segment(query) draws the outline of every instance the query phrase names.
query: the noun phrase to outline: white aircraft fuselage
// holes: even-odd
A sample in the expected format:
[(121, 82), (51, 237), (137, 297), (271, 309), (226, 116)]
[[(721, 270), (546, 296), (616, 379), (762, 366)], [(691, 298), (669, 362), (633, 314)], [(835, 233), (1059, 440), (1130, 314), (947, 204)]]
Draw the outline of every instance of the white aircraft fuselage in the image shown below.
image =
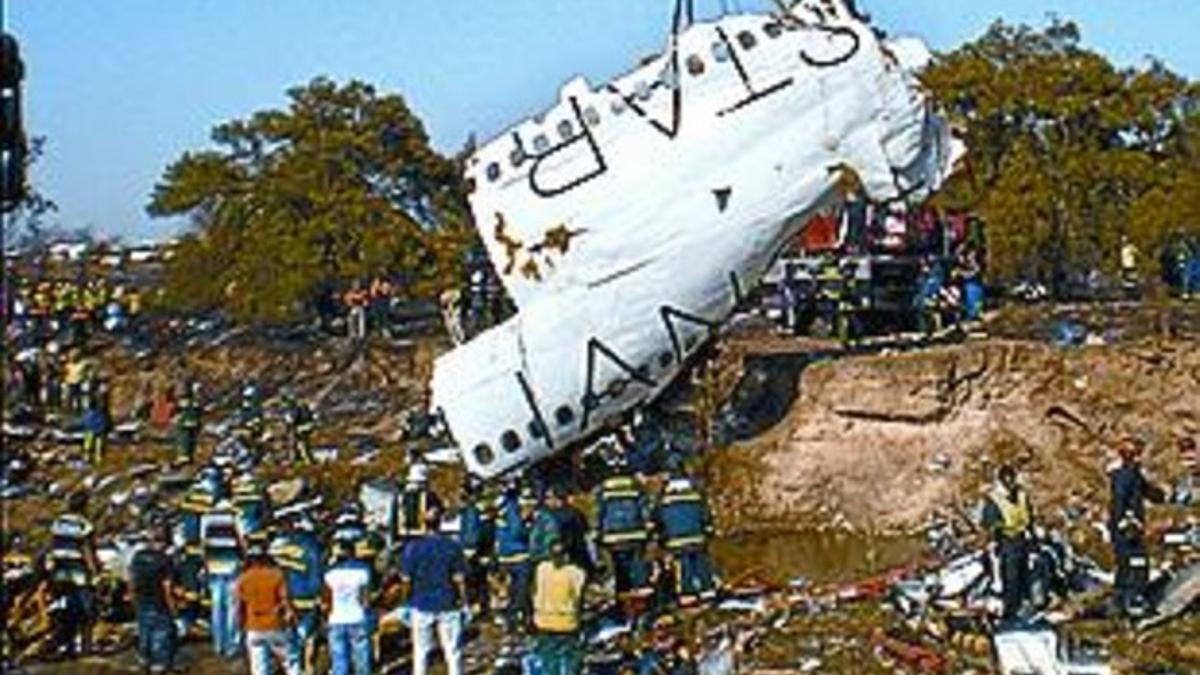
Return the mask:
[(784, 22), (768, 14), (741, 14), (679, 30), (670, 50), (607, 85), (594, 88), (578, 77), (563, 87), (558, 104), (545, 113), (524, 121), (478, 149), (468, 161), (466, 175), (475, 185), (470, 204), (488, 253), (518, 309), (517, 315), (438, 358), (434, 366), (432, 408), (441, 414), (470, 471), (486, 478), (513, 471), (598, 434), (612, 418), (658, 396), (767, 270), (782, 245), (819, 209), (836, 199), (841, 166), (855, 170), (872, 199), (923, 199), (946, 175), (957, 151), (945, 127), (918, 89), (913, 73), (929, 55), (915, 40), (881, 44), (869, 26), (851, 16), (825, 16), (810, 23)]

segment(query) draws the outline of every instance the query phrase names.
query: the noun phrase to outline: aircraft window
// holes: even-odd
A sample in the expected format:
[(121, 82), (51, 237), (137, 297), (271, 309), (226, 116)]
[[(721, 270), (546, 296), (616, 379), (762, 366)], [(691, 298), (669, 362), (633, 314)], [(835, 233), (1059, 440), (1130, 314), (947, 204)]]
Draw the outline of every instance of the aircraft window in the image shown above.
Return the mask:
[(569, 140), (574, 136), (574, 129), (572, 123), (568, 120), (562, 120), (557, 126), (557, 130), (560, 136), (564, 141)]
[(754, 48), (757, 43), (755, 36), (749, 31), (742, 31), (737, 35), (737, 39), (742, 48), (748, 51)]
[(686, 61), (686, 67), (689, 73), (694, 76), (698, 76), (704, 73), (705, 69), (704, 63), (700, 56), (693, 54), (688, 57)]
[(612, 101), (611, 108), (612, 112), (616, 115), (620, 115), (624, 112), (626, 108), (626, 104), (624, 100), (620, 98), (617, 98)]
[(473, 194), (477, 188), (477, 184), (474, 178), (468, 178), (466, 182), (466, 190), (468, 194)]
[(521, 440), (516, 431), (510, 429), (502, 433), (500, 439), (501, 447), (506, 451), (510, 453), (517, 451), (521, 445)]
[(658, 363), (660, 368), (665, 369), (669, 367), (674, 361), (674, 356), (672, 352), (668, 351), (662, 351), (658, 357)]
[(530, 437), (536, 439), (541, 439), (545, 437), (543, 425), (535, 418), (528, 423), (527, 428)]
[(729, 58), (729, 46), (722, 41), (712, 43), (712, 51), (714, 58), (718, 62), (726, 62)]
[(583, 117), (586, 124), (591, 127), (595, 127), (599, 125), (601, 120), (600, 114), (594, 106), (588, 105), (583, 112)]
[(479, 443), (474, 449), (474, 456), (479, 463), (483, 465), (489, 465), (494, 459), (494, 453), (491, 448), (487, 443)]
[(499, 164), (496, 162), (492, 162), (487, 166), (486, 175), (489, 182), (494, 182), (499, 179), (501, 172)]
[(650, 379), (651, 369), (650, 364), (640, 364), (635, 370), (639, 377), (646, 379)]
[(768, 23), (763, 26), (764, 33), (770, 38), (774, 39), (780, 37), (782, 34), (783, 30), (781, 25), (777, 23)]
[(652, 91), (649, 83), (644, 81), (640, 81), (635, 88), (636, 95), (640, 100), (645, 101), (650, 99)]
[(570, 407), (566, 405), (562, 405), (556, 409), (555, 414), (554, 412), (555, 419), (559, 426), (566, 426), (570, 424), (574, 421), (574, 414)]
[(515, 148), (510, 154), (510, 162), (513, 168), (519, 168), (524, 162), (526, 158), (522, 148)]
[(550, 147), (549, 140), (545, 134), (539, 134), (533, 138), (533, 147), (536, 152), (540, 153), (544, 153), (548, 151)]

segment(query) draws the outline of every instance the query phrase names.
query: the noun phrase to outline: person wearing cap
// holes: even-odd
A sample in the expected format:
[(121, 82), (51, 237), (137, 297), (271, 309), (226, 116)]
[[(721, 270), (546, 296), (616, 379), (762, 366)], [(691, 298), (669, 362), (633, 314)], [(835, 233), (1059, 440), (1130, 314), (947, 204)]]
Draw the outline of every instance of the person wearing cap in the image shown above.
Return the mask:
[(465, 583), (468, 603), (473, 613), (478, 616), (485, 614), (490, 606), (490, 595), (488, 572), (493, 557), (495, 541), (495, 526), (493, 509), (471, 478), (463, 484), (462, 505), (459, 514), (459, 541), (464, 550), (466, 564)]
[(682, 606), (710, 600), (716, 596), (716, 582), (712, 564), (707, 551), (707, 543), (713, 531), (709, 509), (703, 496), (681, 466), (676, 464), (659, 500), (655, 516), (655, 521), (660, 543), (672, 558), (676, 594)]
[(571, 562), (561, 539), (551, 541), (549, 558), (538, 564), (535, 575), (533, 599), (533, 623), (536, 631), (535, 653), (542, 672), (553, 675), (573, 675), (583, 672), (583, 660), (581, 633), (581, 614), (586, 575), (583, 569)]
[(1118, 445), (1119, 461), (1108, 468), (1111, 497), (1108, 526), (1117, 567), (1114, 585), (1116, 611), (1128, 617), (1137, 618), (1145, 614), (1145, 594), (1149, 576), (1149, 561), (1144, 539), (1146, 526), (1145, 501), (1161, 503), (1166, 499), (1166, 492), (1150, 481), (1142, 471), (1141, 461), (1144, 445), (1138, 438), (1126, 437)]
[(51, 525), (51, 545), (46, 557), (47, 576), (53, 599), (50, 612), (55, 631), (54, 643), (58, 649), (70, 655), (75, 654), (77, 641), (81, 652), (88, 655), (92, 648), (92, 631), (95, 615), (93, 588), (98, 569), (95, 547), (95, 528), (86, 515), (89, 495), (85, 492), (76, 492), (69, 498), (67, 512), (55, 519)]
[(272, 540), (269, 551), (273, 559), (284, 570), (295, 619), (296, 634), (301, 648), (302, 671), (308, 675), (314, 673), (316, 640), (320, 617), (320, 598), (324, 574), (322, 546), (315, 532), (314, 524), (305, 516), (292, 521), (289, 527)]
[(201, 517), (201, 533), (209, 600), (211, 609), (210, 628), (214, 649), (220, 655), (229, 658), (235, 657), (240, 638), (235, 611), (234, 594), (236, 580), (241, 568), (241, 543), (238, 536), (237, 514), (229, 500), (225, 499), (218, 502)]
[(294, 617), (285, 574), (272, 560), (263, 546), (257, 542), (247, 547), (247, 567), (238, 577), (235, 590), (237, 620), (245, 634), (251, 675), (272, 675), (272, 659), (279, 662), (287, 675), (301, 675), (299, 646), (292, 631)]
[(146, 545), (138, 550), (131, 559), (127, 570), (128, 596), (137, 616), (138, 652), (144, 665), (152, 673), (164, 673), (173, 670), (178, 638), (174, 618), (176, 611), (174, 596), (172, 562), (166, 551), (169, 539), (167, 531), (163, 526), (151, 528)]
[(618, 603), (622, 606), (627, 617), (631, 618), (639, 612), (639, 605), (651, 596), (652, 590), (649, 586), (649, 570), (645, 558), (646, 548), (649, 540), (651, 523), (647, 500), (642, 485), (622, 459), (616, 459), (613, 475), (603, 481), (596, 493), (596, 519), (600, 545), (608, 552), (612, 565)]
[(419, 459), (415, 459), (409, 466), (405, 486), (399, 497), (399, 505), (396, 530), (402, 548), (408, 542), (428, 534), (426, 512), (435, 507), (440, 511), (442, 506), (439, 497), (428, 485), (428, 466)]
[(466, 595), (465, 584), (466, 565), (462, 547), (456, 540), (440, 532), (441, 518), (441, 505), (430, 505), (425, 512), (425, 534), (410, 541), (403, 551), (400, 571), (408, 605), (412, 611), (413, 675), (425, 675), (428, 671), (428, 657), (433, 650), (435, 630), (444, 657), (449, 675), (461, 675), (463, 671), (461, 640), (464, 628)]
[(323, 603), (326, 609), (327, 634), (332, 675), (349, 675), (352, 669), (355, 675), (371, 675), (373, 658), (372, 639), (373, 616), (371, 599), (375, 573), (372, 567), (357, 557), (353, 540), (345, 538), (334, 542), (334, 562), (324, 575), (322, 591)]
[(530, 491), (521, 489), (515, 482), (502, 495), (499, 509), (500, 517), (496, 531), (497, 562), (507, 578), (507, 594), (506, 619), (508, 630), (513, 632), (523, 630), (530, 616), (530, 587), (532, 568), (530, 557), (529, 520), (535, 502)]
[(1010, 621), (1017, 619), (1029, 597), (1031, 583), (1030, 558), (1032, 541), (1033, 511), (1026, 491), (1020, 484), (1015, 467), (1006, 463), (998, 469), (996, 483), (988, 494), (983, 511), (983, 525), (990, 532), (999, 560), (1002, 590), (1003, 620)]

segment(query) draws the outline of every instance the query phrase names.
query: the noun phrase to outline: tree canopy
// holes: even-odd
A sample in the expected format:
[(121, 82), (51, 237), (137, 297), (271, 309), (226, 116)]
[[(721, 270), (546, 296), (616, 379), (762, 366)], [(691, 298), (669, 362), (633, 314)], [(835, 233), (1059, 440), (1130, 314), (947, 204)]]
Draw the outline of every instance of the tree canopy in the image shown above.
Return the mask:
[(211, 135), (217, 149), (188, 152), (169, 166), (155, 188), (148, 210), (154, 216), (188, 216), (194, 231), (184, 236), (167, 271), (163, 300), (167, 306), (189, 311), (222, 308), (241, 319), (269, 321), (289, 320), (302, 314), (322, 289), (376, 276), (399, 280), (401, 291), (411, 297), (432, 297), (461, 266), (462, 250), (472, 236), (458, 163), (435, 152), (421, 123), (399, 95), (380, 94), (370, 85), (355, 80), (341, 85), (322, 77), (287, 92), (289, 103), (285, 110), (267, 110), (216, 126)]
[(1144, 254), (1153, 255), (1173, 233), (1200, 230), (1200, 88), (1154, 61), (1143, 67), (1119, 69), (1101, 55), (1082, 47), (1077, 25), (1056, 18), (1042, 30), (996, 22), (980, 39), (937, 57), (922, 79), (969, 147), (967, 169), (952, 179), (936, 200), (943, 207), (976, 212), (988, 226), (990, 271), (997, 277), (1037, 279), (1058, 287), (1072, 271), (1116, 268), (1121, 237), (1126, 235)]

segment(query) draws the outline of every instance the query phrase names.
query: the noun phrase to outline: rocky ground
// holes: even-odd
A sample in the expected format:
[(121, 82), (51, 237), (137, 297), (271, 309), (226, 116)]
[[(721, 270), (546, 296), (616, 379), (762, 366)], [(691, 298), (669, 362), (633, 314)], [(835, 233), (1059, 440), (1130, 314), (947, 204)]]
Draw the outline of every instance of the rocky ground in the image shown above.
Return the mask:
[[(729, 338), (701, 376), (685, 407), (703, 418), (713, 383), (727, 394), (748, 355), (778, 359), (797, 375), (777, 418), (749, 438), (707, 453), (702, 468), (721, 534), (713, 549), (726, 581), (740, 592), (747, 605), (726, 611), (687, 611), (679, 631), (700, 652), (724, 635), (737, 644), (742, 670), (760, 672), (990, 672), (989, 652), (963, 630), (951, 639), (941, 616), (912, 620), (882, 607), (887, 585), (871, 582), (884, 572), (915, 567), (925, 558), (928, 527), (948, 527), (961, 541), (973, 541), (973, 512), (994, 468), (1003, 461), (1020, 465), (1045, 525), (1065, 533), (1080, 550), (1109, 565), (1097, 527), (1106, 503), (1104, 470), (1113, 438), (1131, 432), (1149, 441), (1149, 465), (1164, 480), (1180, 473), (1171, 445), (1177, 434), (1200, 434), (1200, 314), (1195, 307), (1108, 307), (1009, 310), (988, 320), (989, 336), (913, 350), (903, 343), (848, 356), (827, 345), (810, 345), (755, 329)], [(363, 478), (403, 475), (404, 453), (398, 438), (405, 410), (422, 405), (432, 358), (446, 346), (437, 339), (374, 342), (365, 351), (339, 341), (271, 342), (234, 330), (179, 348), (135, 356), (115, 346), (98, 353), (112, 378), (118, 417), (131, 411), (149, 388), (193, 374), (217, 404), (202, 452), (211, 451), (233, 406), (236, 379), (257, 376), (269, 396), (286, 386), (321, 405), (322, 418), (315, 445), (336, 448), (336, 460), (305, 469), (274, 460), (263, 465), (266, 480), (303, 476), (333, 505), (347, 498)], [(37, 549), (46, 525), (62, 507), (62, 495), (83, 487), (93, 492), (94, 515), (103, 532), (122, 531), (144, 505), (128, 499), (138, 485), (153, 486), (168, 473), (161, 468), (172, 456), (164, 431), (146, 429), (133, 442), (115, 445), (99, 469), (80, 464), (75, 446), (46, 437), (10, 441), (35, 457), (34, 491), (3, 503), (6, 548)], [(1110, 648), (1120, 672), (1200, 672), (1200, 620), (1194, 616), (1139, 635), (1102, 620), (1073, 622), (1069, 631)], [(127, 653), (86, 663), (32, 665), (30, 673), (129, 672), (137, 667)], [(1062, 347), (1050, 343), (1054, 321), (1072, 321), (1089, 329), (1090, 345)], [(199, 644), (186, 651), (194, 672), (239, 672), (241, 665), (219, 665)], [(1159, 507), (1152, 514), (1155, 533), (1197, 514), (1197, 508)], [(450, 495), (459, 478), (457, 467), (436, 467), (435, 484)], [(938, 664), (910, 660), (898, 645), (929, 650), (944, 657)], [(491, 662), (486, 640), (474, 647), (478, 673)], [(21, 627), (11, 616), (5, 632), (12, 639)], [(1156, 560), (1168, 556), (1155, 546)]]

